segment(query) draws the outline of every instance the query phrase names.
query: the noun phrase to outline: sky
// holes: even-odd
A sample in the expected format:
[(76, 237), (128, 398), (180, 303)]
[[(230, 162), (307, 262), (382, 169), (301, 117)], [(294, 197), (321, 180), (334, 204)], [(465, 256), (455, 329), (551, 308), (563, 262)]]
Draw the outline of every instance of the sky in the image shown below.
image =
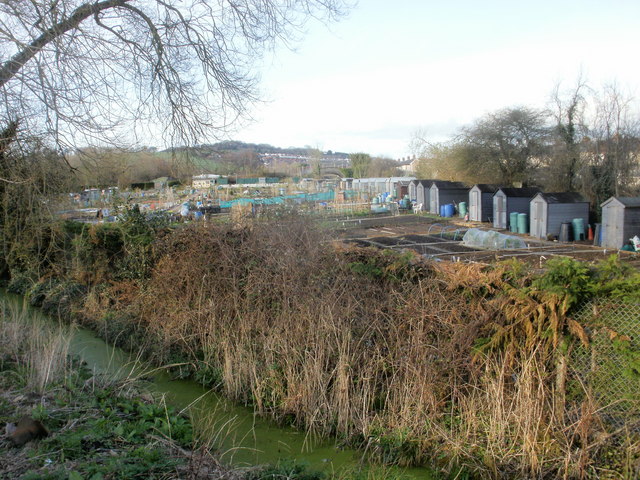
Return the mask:
[(613, 81), (632, 97), (640, 97), (640, 0), (538, 0), (534, 1), (472, 0), (360, 0), (347, 16), (329, 25), (311, 23), (294, 49), (280, 48), (264, 59), (260, 71), (263, 102), (255, 106), (251, 113), (253, 120), (237, 129), (229, 138), (247, 142), (266, 143), (280, 147), (310, 147), (347, 153), (362, 152), (398, 159), (412, 154), (409, 144), (418, 131), (431, 142), (447, 141), (463, 126), (491, 111), (519, 105), (545, 108), (555, 85), (570, 88), (581, 75), (594, 89)]

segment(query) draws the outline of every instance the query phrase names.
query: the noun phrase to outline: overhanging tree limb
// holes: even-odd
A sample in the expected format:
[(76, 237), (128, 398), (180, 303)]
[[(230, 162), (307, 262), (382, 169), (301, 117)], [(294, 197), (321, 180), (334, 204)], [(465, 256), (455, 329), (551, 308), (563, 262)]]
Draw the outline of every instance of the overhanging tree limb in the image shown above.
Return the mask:
[(23, 129), (49, 139), (61, 149), (79, 145), (104, 144), (129, 145), (133, 143), (164, 140), (170, 146), (194, 144), (206, 139), (213, 140), (232, 123), (246, 113), (249, 105), (259, 100), (255, 64), (277, 41), (286, 43), (311, 18), (333, 19), (342, 14), (345, 0), (93, 0), (1, 0), (0, 5), (0, 89), (3, 93), (0, 108), (0, 125), (19, 117)]
[(0, 69), (0, 87), (3, 86), (17, 74), (23, 66), (47, 45), (61, 35), (78, 27), (84, 20), (105, 10), (119, 6), (123, 6), (131, 0), (107, 0), (100, 2), (81, 5), (67, 18), (46, 30), (38, 37), (26, 46), (9, 60), (4, 63)]

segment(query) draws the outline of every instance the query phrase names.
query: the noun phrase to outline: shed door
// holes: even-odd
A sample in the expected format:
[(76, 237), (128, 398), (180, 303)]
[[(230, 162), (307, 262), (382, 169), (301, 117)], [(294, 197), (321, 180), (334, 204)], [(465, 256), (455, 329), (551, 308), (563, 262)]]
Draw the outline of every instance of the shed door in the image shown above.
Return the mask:
[(439, 214), (439, 210), (438, 197), (437, 192), (435, 188), (431, 188), (430, 191), (430, 212), (434, 214)]
[(615, 237), (620, 245), (616, 248), (620, 248), (629, 242), (630, 238), (625, 238), (624, 231), (624, 207), (618, 207), (614, 209), (615, 215), (613, 216), (614, 220), (614, 224), (613, 226), (615, 233)]
[(475, 190), (471, 192), (470, 219), (474, 221), (481, 221), (480, 214), (479, 215), (480, 207), (479, 192)]
[(505, 205), (505, 198), (501, 196), (495, 196), (496, 202), (495, 215), (497, 222), (496, 228), (506, 228), (507, 224), (506, 210)]
[(501, 196), (495, 195), (493, 198), (493, 222), (494, 228), (501, 228), (500, 221), (501, 223), (501, 212), (503, 208), (503, 200)]
[(544, 221), (544, 202), (538, 201), (533, 203), (533, 208), (531, 208), (531, 218), (530, 225), (531, 235), (538, 238), (542, 238), (545, 234)]
[(624, 238), (623, 227), (623, 209), (613, 203), (604, 208), (602, 213), (603, 225), (603, 246), (614, 248), (620, 248), (629, 240)]

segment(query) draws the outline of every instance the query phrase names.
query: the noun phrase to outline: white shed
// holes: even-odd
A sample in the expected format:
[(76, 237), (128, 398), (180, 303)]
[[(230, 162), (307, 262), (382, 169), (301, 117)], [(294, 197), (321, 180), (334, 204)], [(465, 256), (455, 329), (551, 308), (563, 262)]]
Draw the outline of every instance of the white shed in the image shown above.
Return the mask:
[(640, 197), (612, 197), (601, 204), (602, 210), (602, 238), (601, 245), (605, 247), (618, 249), (628, 243), (630, 238), (636, 235), (640, 236)]
[(409, 189), (408, 192), (410, 200), (415, 203), (421, 205), (421, 210), (429, 212), (429, 204), (430, 196), (429, 191), (431, 184), (435, 181), (432, 179), (420, 179), (418, 180), (412, 180), (409, 185)]

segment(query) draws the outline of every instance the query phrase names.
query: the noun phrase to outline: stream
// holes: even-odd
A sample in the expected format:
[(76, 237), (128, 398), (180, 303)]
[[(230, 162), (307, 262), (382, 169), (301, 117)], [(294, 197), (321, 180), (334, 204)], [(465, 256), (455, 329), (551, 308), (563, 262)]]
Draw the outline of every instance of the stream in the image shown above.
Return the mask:
[[(212, 439), (222, 462), (240, 467), (270, 463), (274, 464), (282, 459), (293, 460), (314, 470), (337, 472), (356, 469), (363, 465), (362, 452), (352, 449), (338, 448), (334, 439), (319, 439), (291, 427), (280, 426), (255, 414), (252, 409), (235, 404), (229, 400), (191, 380), (173, 380), (161, 369), (156, 369), (150, 374), (151, 380), (146, 387), (151, 391), (164, 396), (167, 403), (179, 409), (188, 410), (195, 423), (206, 414), (209, 423), (213, 417)], [(151, 369), (137, 362), (134, 356), (117, 347), (112, 346), (96, 336), (91, 330), (75, 326), (70, 343), (70, 354), (79, 356), (94, 372), (122, 377), (128, 375), (140, 376)], [(432, 479), (431, 470), (424, 468), (394, 468), (384, 468), (401, 474), (408, 479)], [(14, 303), (20, 306), (26, 303), (20, 296), (0, 290), (0, 301)], [(37, 308), (26, 306), (33, 317), (43, 322), (54, 322)], [(375, 470), (375, 466), (368, 465), (366, 469)]]

